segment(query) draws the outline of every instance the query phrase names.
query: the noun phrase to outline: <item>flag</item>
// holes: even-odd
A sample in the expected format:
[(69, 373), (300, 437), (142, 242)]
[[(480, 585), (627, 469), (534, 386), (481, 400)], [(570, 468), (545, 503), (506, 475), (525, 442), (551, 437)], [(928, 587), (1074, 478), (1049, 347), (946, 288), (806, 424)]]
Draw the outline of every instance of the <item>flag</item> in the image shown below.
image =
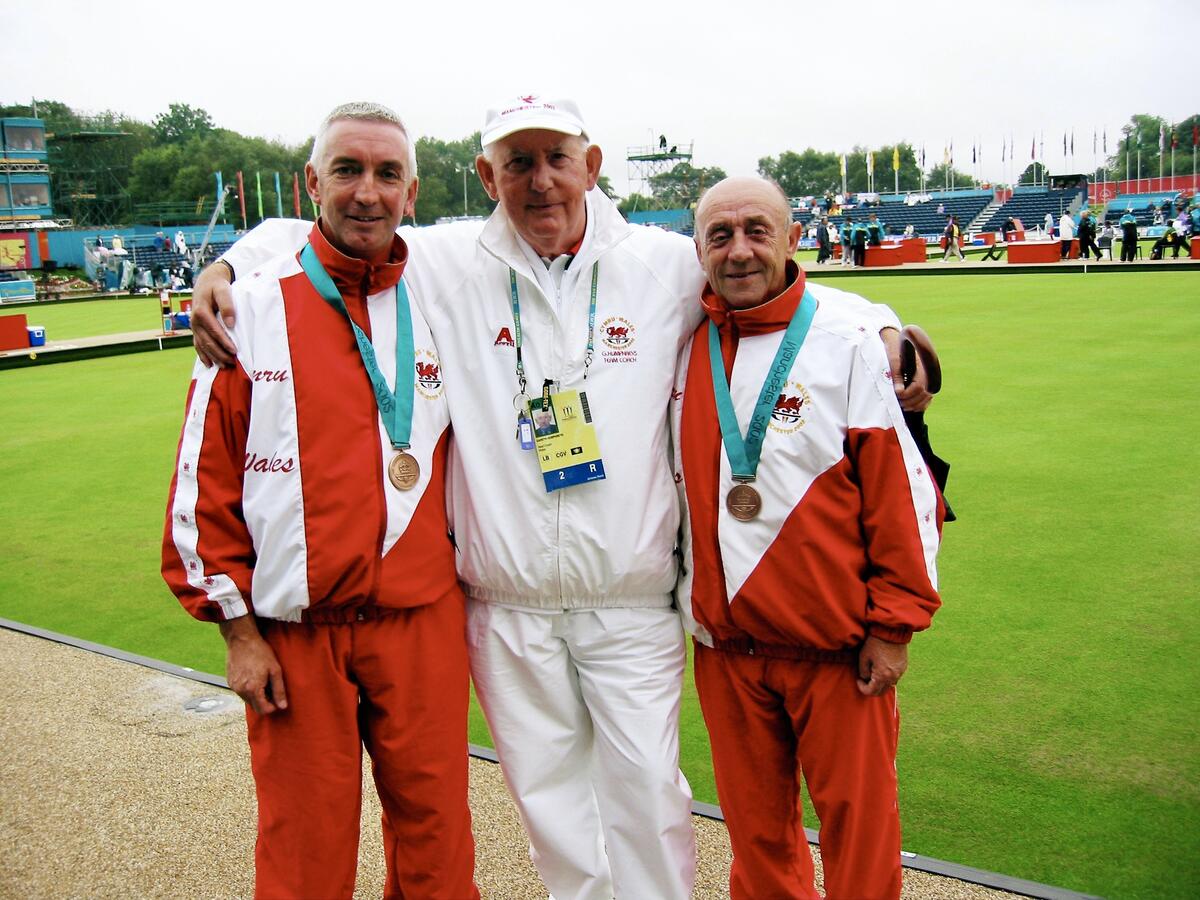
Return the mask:
[[(925, 146), (922, 144), (921, 153), (921, 163), (920, 163), (922, 170), (925, 168), (926, 162)], [(1193, 140), (1195, 146), (1195, 136), (1193, 139)], [(1195, 135), (1195, 129), (1193, 134)]]
[(283, 212), (280, 177), (279, 172), (274, 172), (274, 181), (277, 204), (277, 214), (279, 218), (283, 218)]
[(1068, 153), (1067, 147), (1067, 135), (1064, 131), (1063, 146), (1063, 151), (1064, 157)]
[(840, 173), (844, 178), (847, 173), (847, 160), (845, 154), (841, 154), (839, 161)]
[(293, 172), (293, 197), (295, 218), (300, 219), (302, 215), (299, 184), (298, 174)]
[(1070, 144), (1070, 152), (1073, 157), (1075, 152), (1074, 149), (1074, 133), (1072, 128)]
[(899, 147), (898, 145), (894, 148), (892, 164), (894, 171), (898, 172), (900, 169), (900, 160)]
[(1098, 150), (1098, 137), (1097, 132), (1094, 128), (1093, 137), (1093, 153), (1096, 154)]
[(949, 164), (953, 166), (954, 153), (953, 144), (953, 140), (951, 140), (949, 146)]
[(1192, 127), (1192, 138), (1193, 148), (1195, 149), (1200, 142), (1200, 125), (1194, 123)]
[(1165, 148), (1165, 124), (1160, 122), (1160, 137), (1159, 146), (1160, 154), (1164, 152)]
[(1036, 137), (1031, 140), (1031, 160), (1036, 160)]
[(974, 165), (977, 161), (976, 150), (976, 146), (977, 145), (973, 144), (972, 149), (972, 162)]
[(262, 193), (261, 178), (260, 173), (256, 171), (257, 204), (258, 208), (258, 214), (260, 222), (264, 219)]
[(239, 200), (240, 213), (243, 220), (243, 227), (247, 227), (246, 216), (245, 195), (242, 170), (238, 170), (237, 175), (237, 180)]
[(1107, 133), (1105, 128), (1103, 135), (1103, 151), (1106, 156), (1107, 154)]
[(867, 153), (867, 170), (868, 176), (873, 176), (874, 168), (874, 151)]
[(1006, 141), (1002, 140), (1002, 163), (1006, 162), (1007, 145)]
[(1177, 135), (1173, 129), (1171, 137), (1171, 149), (1174, 150), (1177, 148), (1178, 144)]

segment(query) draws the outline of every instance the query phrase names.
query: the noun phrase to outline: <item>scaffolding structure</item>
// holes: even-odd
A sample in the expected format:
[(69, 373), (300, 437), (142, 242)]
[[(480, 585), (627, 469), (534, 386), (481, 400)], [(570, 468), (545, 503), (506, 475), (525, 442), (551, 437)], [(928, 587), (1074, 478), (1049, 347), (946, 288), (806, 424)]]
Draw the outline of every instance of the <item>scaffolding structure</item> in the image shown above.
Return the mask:
[(131, 221), (132, 208), (129, 195), (123, 186), (127, 181), (131, 152), (122, 146), (132, 135), (127, 132), (111, 130), (80, 130), (73, 132), (47, 135), (52, 177), (53, 203), (57, 214), (69, 217), (77, 227), (102, 227)]
[(665, 135), (660, 135), (656, 145), (627, 147), (627, 176), (631, 184), (637, 184), (637, 192), (645, 196), (651, 195), (650, 179), (655, 176), (669, 172), (681, 163), (691, 164), (693, 157), (693, 142), (689, 141), (686, 145), (669, 142)]

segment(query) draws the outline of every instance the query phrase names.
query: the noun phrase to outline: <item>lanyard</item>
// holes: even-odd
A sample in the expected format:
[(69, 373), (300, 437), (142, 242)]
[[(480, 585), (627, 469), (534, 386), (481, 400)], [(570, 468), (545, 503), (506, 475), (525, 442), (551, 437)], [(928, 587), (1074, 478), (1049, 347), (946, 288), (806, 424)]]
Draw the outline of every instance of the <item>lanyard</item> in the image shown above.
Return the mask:
[(378, 365), (373, 346), (363, 331), (351, 318), (341, 295), (310, 244), (301, 252), (300, 261), (306, 275), (323, 299), (349, 321), (355, 337), (362, 361), (369, 377), (384, 426), (394, 449), (404, 450), (409, 448), (413, 413), (413, 394), (415, 378), (415, 356), (409, 300), (403, 280), (397, 282), (396, 293), (397, 334), (396, 339), (396, 391), (391, 391)]
[[(522, 348), (523, 344), (520, 311), (519, 295), (515, 270), (509, 267), (511, 303), (514, 325), (514, 338), (516, 353), (516, 371), (520, 392), (518, 396), (524, 396), (526, 392), (526, 379), (524, 370)], [(584, 380), (586, 381), (589, 367), (594, 355), (594, 328), (597, 303), (598, 261), (593, 265), (591, 281), (588, 326), (588, 337), (584, 365)]]
[(741, 435), (722, 361), (719, 330), (714, 322), (709, 321), (709, 350), (712, 379), (723, 440), (735, 481), (754, 481), (769, 418), (780, 392), (784, 386), (811, 324), (816, 308), (816, 302), (806, 290), (784, 334), (754, 408), (745, 439)]

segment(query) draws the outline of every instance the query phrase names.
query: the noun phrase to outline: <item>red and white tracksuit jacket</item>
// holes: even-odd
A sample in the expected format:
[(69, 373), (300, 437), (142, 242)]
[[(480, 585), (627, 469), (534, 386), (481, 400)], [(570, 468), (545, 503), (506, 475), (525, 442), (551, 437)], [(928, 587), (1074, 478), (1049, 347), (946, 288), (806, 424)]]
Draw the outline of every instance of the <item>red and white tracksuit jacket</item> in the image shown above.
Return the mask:
[[(677, 474), (683, 508), (684, 573), (679, 585), (679, 605), (687, 628), (702, 643), (720, 648), (796, 658), (850, 662), (868, 633), (891, 642), (908, 642), (913, 632), (927, 627), (938, 605), (935, 562), (942, 508), (937, 489), (904, 424), (876, 324), (860, 317), (841, 291), (818, 285), (807, 286), (819, 305), (814, 320), (771, 415), (754, 486), (762, 497), (762, 512), (751, 522), (738, 521), (726, 510), (725, 497), (734, 485), (718, 422), (709, 358), (708, 321), (703, 322), (681, 356), (674, 401)], [(702, 301), (708, 319), (718, 324), (725, 369), (743, 435), (781, 338), (805, 290), (804, 272), (797, 271), (788, 290), (763, 306), (734, 311), (707, 288)]]
[[(248, 614), (289, 621), (370, 606), (401, 608), (429, 604), (457, 590), (454, 554), (448, 535), (444, 493), (449, 420), (438, 356), (416, 296), (409, 290), (417, 368), (410, 454), (421, 464), (420, 480), (411, 491), (396, 490), (387, 479), (386, 466), (394, 454), (351, 330), (341, 314), (324, 301), (306, 277), (295, 254), (277, 258), (235, 284), (237, 365), (231, 369), (195, 367), (170, 495), (163, 546), (163, 578), (195, 618), (219, 621)], [(309, 239), (358, 325), (369, 335), (387, 383), (395, 382), (396, 313), (393, 297), (407, 260), (407, 247), (396, 237), (390, 262), (376, 266), (342, 255), (313, 227)]]

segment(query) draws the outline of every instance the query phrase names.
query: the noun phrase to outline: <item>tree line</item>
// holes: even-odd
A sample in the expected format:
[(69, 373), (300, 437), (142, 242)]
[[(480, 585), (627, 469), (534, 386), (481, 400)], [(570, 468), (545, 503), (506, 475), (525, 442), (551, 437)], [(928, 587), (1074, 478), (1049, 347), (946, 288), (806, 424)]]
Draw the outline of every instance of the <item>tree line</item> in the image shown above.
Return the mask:
[[(35, 114), (46, 122), (55, 212), (81, 220), (99, 213), (111, 220), (86, 224), (121, 224), (207, 220), (216, 198), (216, 171), (231, 185), (242, 171), (248, 225), (258, 222), (260, 197), (263, 216), (293, 215), (292, 174), (301, 172), (312, 148), (312, 137), (297, 146), (246, 135), (217, 126), (205, 110), (176, 102), (148, 124), (113, 111), (84, 116), (58, 101), (37, 101)], [(455, 141), (419, 136), (416, 147), (421, 186), (415, 216), (419, 224), (430, 224), (442, 217), (489, 214), (494, 207), (474, 173), (479, 132)], [(868, 157), (873, 154), (875, 191), (889, 193), (897, 181), (893, 161), (897, 159), (900, 190), (914, 191), (923, 183), (931, 190), (951, 182), (960, 187), (972, 184), (972, 177), (944, 158), (924, 160), (924, 151), (904, 143), (873, 148), (857, 146), (845, 155), (845, 188), (852, 193), (869, 190)], [(1143, 177), (1159, 172), (1160, 134), (1165, 135), (1168, 154), (1172, 134), (1177, 139), (1176, 172), (1190, 172), (1193, 129), (1200, 121), (1200, 115), (1172, 124), (1157, 116), (1138, 114), (1112, 139), (1105, 163), (1110, 178), (1134, 177), (1139, 150)], [(787, 150), (758, 160), (758, 174), (776, 180), (788, 196), (810, 196), (843, 190), (842, 154), (808, 147), (802, 151)], [(607, 178), (601, 176), (600, 187), (618, 202), (623, 212), (680, 208), (692, 205), (706, 187), (725, 177), (724, 169), (681, 163), (648, 179), (649, 194), (634, 192), (624, 198), (616, 197)], [(33, 116), (31, 105), (0, 106), (0, 116)], [(1018, 179), (1021, 184), (1046, 175), (1041, 163), (1031, 163)], [(227, 205), (224, 220), (241, 225), (237, 199)], [(314, 212), (301, 186), (301, 214), (310, 219)], [(280, 172), (280, 192), (276, 195), (274, 175)]]

